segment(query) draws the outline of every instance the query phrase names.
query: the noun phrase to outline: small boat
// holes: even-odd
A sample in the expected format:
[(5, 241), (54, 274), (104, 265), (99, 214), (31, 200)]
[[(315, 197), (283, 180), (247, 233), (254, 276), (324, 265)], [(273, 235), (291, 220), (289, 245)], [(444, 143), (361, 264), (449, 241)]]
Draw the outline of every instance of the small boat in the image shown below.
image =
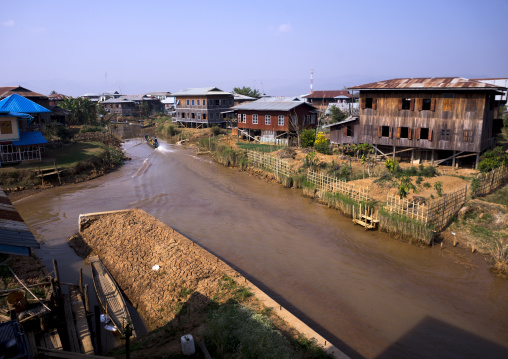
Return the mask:
[(142, 128), (146, 128), (154, 126), (153, 125), (153, 123), (149, 123), (151, 124), (143, 124), (139, 126)]
[(147, 134), (145, 134), (145, 140), (151, 145), (155, 148), (157, 148), (159, 145), (156, 137), (153, 138), (153, 139)]
[(116, 329), (121, 332), (129, 322), (132, 329), (132, 337), (136, 336), (128, 309), (122, 294), (115, 281), (98, 256), (90, 256), (89, 259), (91, 266), (93, 282), (97, 296), (107, 316), (111, 321), (111, 323), (106, 322), (106, 330)]

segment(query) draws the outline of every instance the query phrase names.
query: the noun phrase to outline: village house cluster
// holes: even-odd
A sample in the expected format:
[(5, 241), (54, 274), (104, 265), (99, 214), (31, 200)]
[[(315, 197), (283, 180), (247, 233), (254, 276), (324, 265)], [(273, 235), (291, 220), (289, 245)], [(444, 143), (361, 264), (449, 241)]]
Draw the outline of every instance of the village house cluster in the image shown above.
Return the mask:
[[(502, 126), (499, 110), (506, 102), (508, 78), (484, 79), (469, 79), (457, 77), (436, 78), (405, 78), (388, 80), (350, 87), (346, 90), (322, 91), (311, 91), (306, 95), (294, 97), (271, 97), (264, 94), (258, 98), (227, 92), (215, 87), (186, 89), (175, 93), (167, 92), (153, 92), (140, 95), (125, 95), (115, 91), (100, 93), (88, 93), (81, 96), (104, 108), (108, 120), (113, 120), (119, 116), (129, 116), (140, 117), (152, 114), (165, 114), (171, 116), (173, 122), (186, 127), (207, 127), (216, 125), (232, 127), (237, 135), (257, 142), (284, 145), (291, 145), (296, 134), (306, 129), (329, 128), (331, 145), (370, 143), (382, 156), (418, 163), (427, 162), (457, 166), (463, 163), (477, 163), (481, 154), (495, 145), (496, 137)], [(20, 86), (0, 87), (0, 164), (40, 158), (41, 147), (46, 141), (43, 136), (45, 124), (64, 124), (69, 111), (58, 105), (68, 97), (61, 94), (43, 95)], [(331, 107), (335, 107), (348, 115), (344, 121), (328, 124)], [(19, 97), (31, 101), (23, 104)]]

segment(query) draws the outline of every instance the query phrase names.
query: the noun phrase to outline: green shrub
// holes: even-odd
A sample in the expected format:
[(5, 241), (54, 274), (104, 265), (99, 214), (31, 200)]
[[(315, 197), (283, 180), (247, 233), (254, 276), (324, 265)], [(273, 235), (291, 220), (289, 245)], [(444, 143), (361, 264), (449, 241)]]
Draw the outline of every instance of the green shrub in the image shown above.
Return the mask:
[(501, 146), (497, 146), (492, 150), (487, 151), (481, 156), (481, 160), (478, 165), (478, 170), (484, 173), (489, 172), (494, 169), (508, 164), (508, 153), (505, 152)]
[(269, 319), (261, 314), (257, 314), (247, 307), (239, 305), (229, 304), (231, 305), (225, 305), (215, 311), (211, 312), (207, 319), (206, 334), (206, 343), (213, 357), (230, 358), (244, 358), (289, 359), (295, 357), (295, 352), (288, 340), (279, 332), (275, 330)]
[(210, 128), (210, 132), (212, 136), (216, 136), (221, 134), (222, 132), (221, 128), (218, 126), (213, 126)]
[(302, 131), (300, 138), (301, 142), (301, 147), (305, 148), (312, 147), (314, 144), (316, 137), (315, 131), (311, 129), (307, 129)]
[(81, 133), (94, 132), (105, 132), (106, 130), (104, 127), (100, 126), (94, 126), (84, 125), (79, 132)]
[(434, 189), (435, 189), (437, 194), (441, 197), (442, 195), (442, 182), (440, 181), (438, 181), (434, 183)]
[(423, 185), (424, 188), (430, 188), (431, 187), (430, 183), (426, 182), (424, 182)]
[(63, 126), (59, 126), (56, 130), (56, 135), (63, 141), (68, 141), (74, 137), (74, 133), (69, 129)]

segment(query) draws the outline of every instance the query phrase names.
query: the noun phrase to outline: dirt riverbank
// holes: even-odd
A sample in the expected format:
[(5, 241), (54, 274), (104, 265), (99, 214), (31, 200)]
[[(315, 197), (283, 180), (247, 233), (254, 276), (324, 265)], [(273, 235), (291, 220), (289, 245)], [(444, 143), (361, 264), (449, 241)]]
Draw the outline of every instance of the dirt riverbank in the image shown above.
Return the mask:
[[(293, 327), (274, 314), (274, 310), (267, 308), (245, 285), (246, 279), (225, 263), (198, 245), (141, 210), (128, 210), (96, 216), (89, 216), (80, 233), (69, 238), (69, 244), (83, 258), (97, 253), (126, 295), (146, 321), (152, 332), (138, 341), (135, 357), (153, 357), (163, 353), (178, 353), (180, 349), (179, 339), (181, 335), (191, 333), (195, 338), (202, 339), (205, 335), (210, 308), (220, 307), (232, 301), (239, 302), (259, 312), (263, 312), (269, 316), (277, 329), (296, 342), (301, 336)], [(121, 349), (113, 354), (121, 353)], [(158, 270), (153, 269), (157, 264)]]

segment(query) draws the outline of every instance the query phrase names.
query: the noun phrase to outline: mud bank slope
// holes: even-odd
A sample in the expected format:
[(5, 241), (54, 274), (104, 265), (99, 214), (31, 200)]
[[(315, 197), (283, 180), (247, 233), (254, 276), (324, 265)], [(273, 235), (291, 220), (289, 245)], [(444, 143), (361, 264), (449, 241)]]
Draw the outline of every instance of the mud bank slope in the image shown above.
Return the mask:
[[(204, 297), (211, 298), (220, 288), (219, 281), (225, 274), (234, 279), (240, 277), (237, 272), (202, 248), (141, 210), (131, 210), (95, 217), (91, 216), (80, 233), (83, 242), (77, 244), (78, 238), (71, 239), (71, 244), (82, 257), (90, 254), (92, 250), (99, 256), (134, 306), (148, 322), (150, 329), (162, 326), (174, 318), (179, 306), (180, 293), (184, 287), (189, 291), (198, 292)], [(156, 264), (161, 268), (157, 271), (152, 269)], [(207, 303), (193, 303), (197, 305)]]
[[(141, 210), (135, 209), (95, 214), (88, 214), (80, 218), (80, 233), (70, 238), (69, 243), (80, 256), (84, 258), (93, 253), (99, 256), (129, 299), (148, 323), (149, 329), (155, 329), (180, 320), (183, 307), (186, 322), (190, 322), (189, 330), (200, 335), (204, 322), (201, 317), (206, 316), (206, 308), (212, 301), (219, 304), (224, 303), (233, 298), (224, 295), (224, 283), (234, 281), (241, 284), (240, 288), (246, 288), (254, 295), (246, 300), (258, 308), (270, 308), (267, 312), (274, 312), (277, 328), (294, 337), (299, 337), (302, 333), (305, 337), (314, 339), (315, 343), (325, 349), (327, 353), (336, 358), (348, 358), (343, 353), (260, 290), (228, 265), (218, 258), (190, 240)], [(152, 269), (156, 264), (161, 268), (156, 271)], [(258, 302), (262, 303), (262, 307), (258, 307)]]

